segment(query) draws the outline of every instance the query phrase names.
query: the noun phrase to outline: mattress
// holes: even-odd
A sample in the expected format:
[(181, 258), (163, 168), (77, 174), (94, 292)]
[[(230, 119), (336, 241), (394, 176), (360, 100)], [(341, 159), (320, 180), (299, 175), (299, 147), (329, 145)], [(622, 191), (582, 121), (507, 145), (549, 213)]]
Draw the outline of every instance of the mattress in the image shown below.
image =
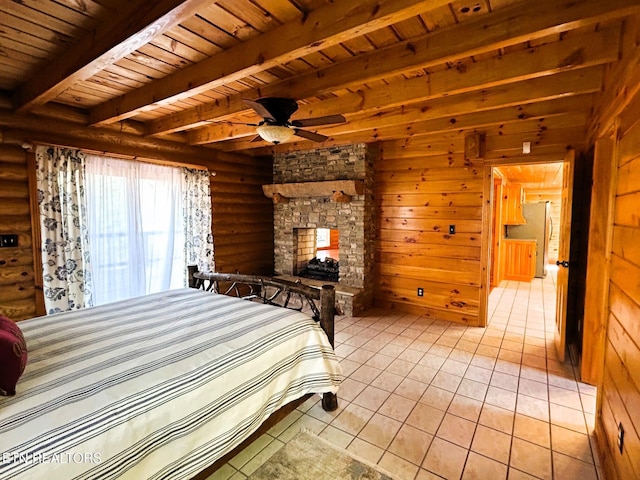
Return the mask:
[(336, 392), (343, 377), (339, 363), (322, 329), (304, 313), (192, 289), (181, 289), (131, 299), (88, 309), (46, 316), (20, 322), (28, 346), (29, 360), (14, 397), (0, 397), (0, 478), (32, 479), (175, 479), (190, 478), (242, 442), (276, 409), (308, 393)]

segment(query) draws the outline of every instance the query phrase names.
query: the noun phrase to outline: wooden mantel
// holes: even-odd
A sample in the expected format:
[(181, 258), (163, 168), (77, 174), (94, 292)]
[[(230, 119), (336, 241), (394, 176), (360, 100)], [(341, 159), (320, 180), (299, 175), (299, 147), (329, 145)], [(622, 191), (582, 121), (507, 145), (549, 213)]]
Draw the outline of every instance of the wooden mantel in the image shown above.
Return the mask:
[(334, 200), (338, 202), (350, 202), (353, 195), (361, 195), (364, 191), (364, 184), (362, 180), (333, 180), (331, 181), (305, 182), (296, 183), (270, 184), (262, 186), (265, 196), (273, 199), (274, 203), (288, 203), (288, 198), (313, 197), (321, 197), (330, 196)]

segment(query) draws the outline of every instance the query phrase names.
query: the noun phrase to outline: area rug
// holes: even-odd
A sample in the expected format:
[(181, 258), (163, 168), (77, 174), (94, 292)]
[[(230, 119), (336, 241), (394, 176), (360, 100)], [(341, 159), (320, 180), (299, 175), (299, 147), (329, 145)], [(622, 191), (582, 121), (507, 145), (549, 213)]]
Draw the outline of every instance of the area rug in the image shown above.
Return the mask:
[(323, 439), (311, 434), (300, 432), (288, 442), (250, 476), (248, 480), (390, 480), (395, 480), (392, 476), (369, 464), (363, 460), (355, 458), (349, 452), (331, 445)]

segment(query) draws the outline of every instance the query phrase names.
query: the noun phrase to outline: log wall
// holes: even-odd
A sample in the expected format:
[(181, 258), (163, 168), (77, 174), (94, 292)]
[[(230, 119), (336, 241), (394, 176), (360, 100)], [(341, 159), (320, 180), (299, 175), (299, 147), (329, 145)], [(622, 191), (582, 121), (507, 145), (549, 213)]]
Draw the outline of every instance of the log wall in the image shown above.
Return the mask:
[(272, 275), (274, 267), (273, 205), (272, 201), (265, 196), (261, 185), (273, 183), (272, 158), (247, 158), (242, 165), (207, 165), (215, 174), (211, 179), (212, 223), (214, 243), (215, 267), (216, 271), (257, 275)]
[[(416, 139), (409, 146), (402, 141), (386, 141), (382, 147), (382, 159), (375, 165), (375, 193), (378, 211), (378, 218), (376, 253), (378, 276), (376, 300), (377, 305), (478, 326), (481, 279), (481, 245), (483, 194), (483, 161), (466, 161), (464, 157), (464, 136), (460, 135), (436, 146)], [(449, 234), (449, 225), (455, 225), (455, 234)], [(418, 288), (424, 289), (424, 297), (417, 296)]]
[[(271, 201), (263, 195), (261, 184), (272, 183), (272, 161), (268, 158), (254, 158), (242, 155), (226, 154), (174, 144), (173, 150), (161, 143), (146, 139), (141, 140), (137, 146), (132, 135), (122, 135), (122, 142), (117, 134), (102, 135), (100, 144), (91, 140), (92, 129), (84, 128), (69, 123), (68, 130), (77, 129), (76, 137), (63, 136), (56, 130), (28, 130), (29, 124), (21, 132), (0, 129), (0, 233), (18, 233), (20, 245), (16, 248), (0, 248), (0, 312), (15, 320), (21, 320), (45, 313), (41, 300), (37, 299), (39, 292), (36, 286), (38, 275), (34, 270), (34, 259), (29, 190), (29, 171), (26, 152), (19, 145), (21, 141), (36, 138), (38, 143), (59, 145), (90, 150), (106, 151), (119, 156), (145, 158), (155, 161), (204, 166), (211, 171), (212, 226), (215, 265), (218, 271), (237, 272), (245, 274), (268, 275), (273, 274), (273, 207)], [(64, 128), (65, 121), (53, 122), (40, 122), (43, 126), (54, 125), (58, 128)]]
[(36, 315), (36, 295), (34, 279), (34, 265), (28, 179), (27, 158), (24, 150), (17, 146), (4, 145), (0, 143), (0, 234), (18, 234), (18, 246), (14, 248), (0, 248), (0, 313), (16, 320), (21, 320)]

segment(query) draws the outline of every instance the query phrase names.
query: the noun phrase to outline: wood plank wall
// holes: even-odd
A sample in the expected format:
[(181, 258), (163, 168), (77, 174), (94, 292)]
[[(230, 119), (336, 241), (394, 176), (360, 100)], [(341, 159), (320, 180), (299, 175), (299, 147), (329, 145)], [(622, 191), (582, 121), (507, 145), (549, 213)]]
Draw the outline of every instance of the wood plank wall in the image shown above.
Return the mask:
[[(464, 135), (436, 145), (415, 138), (409, 143), (402, 141), (390, 141), (382, 143), (382, 158), (375, 166), (375, 192), (378, 224), (376, 249), (377, 281), (376, 305), (382, 306), (472, 325), (478, 325), (481, 276), (480, 262), (483, 196), (483, 162), (464, 160)], [(455, 225), (455, 235), (449, 235), (449, 225)], [(424, 288), (424, 297), (417, 296), (418, 288)]]
[[(620, 61), (608, 71), (592, 128), (597, 159), (593, 190), (594, 196), (593, 212), (590, 232), (589, 255), (585, 325), (585, 336), (590, 333), (588, 377), (599, 380), (595, 431), (606, 480), (623, 480), (640, 477), (640, 127), (640, 15), (626, 22), (623, 34)], [(622, 448), (618, 447), (619, 425), (624, 431), (624, 442)]]
[[(610, 480), (640, 477), (640, 253), (640, 119), (635, 115), (630, 115), (633, 121), (626, 125), (622, 124), (617, 154), (617, 183), (614, 210), (609, 289), (608, 309), (602, 386), (599, 392), (599, 404), (597, 433), (605, 459), (605, 469)], [(622, 451), (617, 450), (618, 425), (624, 429), (624, 445)], [(636, 112), (640, 102), (639, 98), (632, 107)]]
[(36, 315), (36, 309), (30, 207), (29, 196), (27, 163), (25, 151), (17, 146), (4, 145), (0, 143), (0, 234), (18, 234), (18, 246), (14, 248), (0, 248), (0, 313), (16, 320), (21, 320)]
[[(261, 185), (272, 183), (272, 160), (268, 158), (256, 158), (236, 156), (223, 161), (211, 161), (193, 158), (191, 164), (204, 166), (216, 174), (211, 179), (212, 211), (212, 225), (216, 270), (221, 271), (269, 275), (273, 273), (273, 208), (271, 200), (264, 196)], [(29, 199), (28, 172), (25, 150), (15, 145), (0, 144), (0, 233), (19, 233), (19, 248), (0, 248), (0, 312), (15, 320), (30, 318), (38, 314), (34, 280), (34, 262)]]

